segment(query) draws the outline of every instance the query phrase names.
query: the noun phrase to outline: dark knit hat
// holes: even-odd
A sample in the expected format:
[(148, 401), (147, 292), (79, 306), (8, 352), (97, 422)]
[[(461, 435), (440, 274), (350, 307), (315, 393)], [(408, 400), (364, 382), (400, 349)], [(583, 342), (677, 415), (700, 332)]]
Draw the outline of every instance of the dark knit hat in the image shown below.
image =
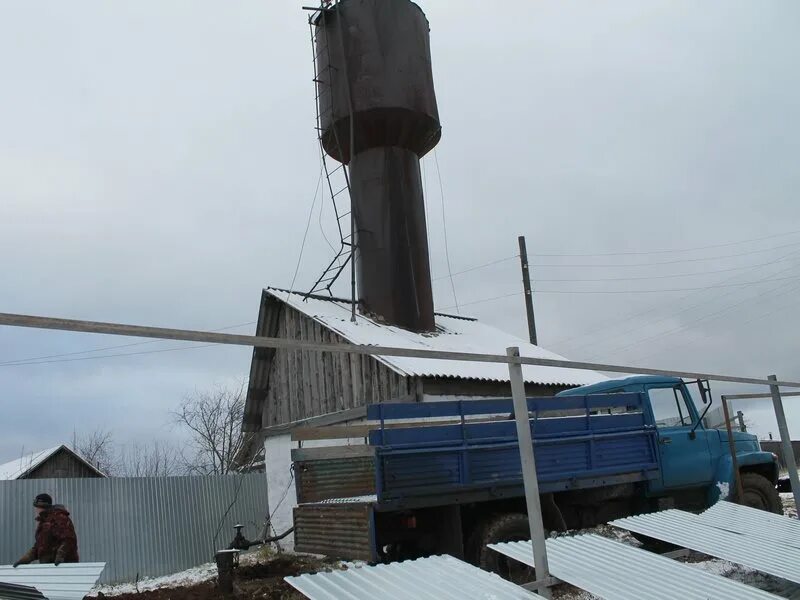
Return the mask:
[(53, 503), (52, 498), (49, 494), (43, 493), (38, 495), (37, 495), (34, 501), (33, 506), (39, 508), (51, 508)]

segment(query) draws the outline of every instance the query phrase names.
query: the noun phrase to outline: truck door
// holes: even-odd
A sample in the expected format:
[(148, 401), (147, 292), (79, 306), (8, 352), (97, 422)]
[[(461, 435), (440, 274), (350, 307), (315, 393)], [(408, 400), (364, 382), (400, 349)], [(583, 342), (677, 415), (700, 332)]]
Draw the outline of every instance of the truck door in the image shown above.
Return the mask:
[(662, 484), (665, 489), (676, 488), (687, 488), (708, 485), (713, 476), (712, 463), (709, 449), (707, 433), (702, 424), (697, 427), (694, 437), (689, 434), (698, 417), (694, 403), (683, 385), (647, 388), (650, 404), (657, 431), (662, 473)]

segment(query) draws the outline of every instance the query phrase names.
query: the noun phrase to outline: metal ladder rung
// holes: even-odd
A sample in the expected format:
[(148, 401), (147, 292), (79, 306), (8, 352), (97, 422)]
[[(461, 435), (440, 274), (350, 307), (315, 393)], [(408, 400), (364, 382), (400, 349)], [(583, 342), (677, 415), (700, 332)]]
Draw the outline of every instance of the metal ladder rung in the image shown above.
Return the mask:
[(349, 211), (337, 217), (337, 220), (340, 220), (344, 218), (345, 217), (349, 216), (351, 213), (351, 211)]
[(345, 186), (334, 194), (333, 194), (332, 198), (334, 198), (341, 194), (343, 192), (348, 190), (349, 189), (348, 186)]

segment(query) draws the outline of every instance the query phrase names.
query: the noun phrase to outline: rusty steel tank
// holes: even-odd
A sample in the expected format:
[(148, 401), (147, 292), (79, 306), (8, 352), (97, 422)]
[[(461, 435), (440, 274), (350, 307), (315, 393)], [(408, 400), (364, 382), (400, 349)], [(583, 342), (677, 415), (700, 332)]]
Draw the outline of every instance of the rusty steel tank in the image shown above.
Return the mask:
[(384, 322), (415, 331), (433, 331), (435, 327), (423, 192), (419, 160), (439, 142), (441, 131), (432, 76), (428, 21), (420, 7), (408, 0), (343, 0), (318, 14), (315, 22), (318, 95), (321, 137), (324, 150), (333, 158), (348, 165), (357, 246), (356, 259), (359, 304), (364, 312), (374, 315)]

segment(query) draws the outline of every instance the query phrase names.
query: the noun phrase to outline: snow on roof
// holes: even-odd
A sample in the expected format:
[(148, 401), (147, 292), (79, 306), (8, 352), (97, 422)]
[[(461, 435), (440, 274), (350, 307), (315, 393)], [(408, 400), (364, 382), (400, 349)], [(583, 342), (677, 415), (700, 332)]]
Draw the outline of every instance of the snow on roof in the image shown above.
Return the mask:
[[(351, 308), (349, 303), (341, 300), (312, 297), (304, 300), (303, 295), (269, 288), (267, 292), (276, 298), (339, 334), (351, 343), (362, 345), (375, 345), (413, 349), (492, 354), (505, 354), (507, 347), (518, 346), (522, 357), (568, 360), (561, 356), (477, 320), (438, 314), (436, 316), (437, 333), (423, 334), (376, 322), (357, 313), (355, 323), (351, 321)], [(376, 356), (376, 358), (394, 370), (404, 375), (424, 377), (446, 377), (498, 381), (509, 381), (508, 366), (502, 363), (485, 363), (409, 357)], [(598, 372), (546, 366), (522, 365), (525, 382), (541, 384), (584, 385), (604, 381), (608, 378)]]
[(0, 465), (0, 480), (14, 480), (18, 479), (41, 464), (51, 456), (61, 449), (62, 445), (52, 448), (25, 455), (15, 460)]
[(79, 460), (86, 464), (90, 468), (104, 477), (107, 476), (78, 454), (64, 445), (60, 445), (52, 448), (28, 454), (17, 459), (0, 465), (0, 480), (14, 480), (19, 479), (38, 467), (48, 459), (59, 451), (63, 449), (73, 455)]

